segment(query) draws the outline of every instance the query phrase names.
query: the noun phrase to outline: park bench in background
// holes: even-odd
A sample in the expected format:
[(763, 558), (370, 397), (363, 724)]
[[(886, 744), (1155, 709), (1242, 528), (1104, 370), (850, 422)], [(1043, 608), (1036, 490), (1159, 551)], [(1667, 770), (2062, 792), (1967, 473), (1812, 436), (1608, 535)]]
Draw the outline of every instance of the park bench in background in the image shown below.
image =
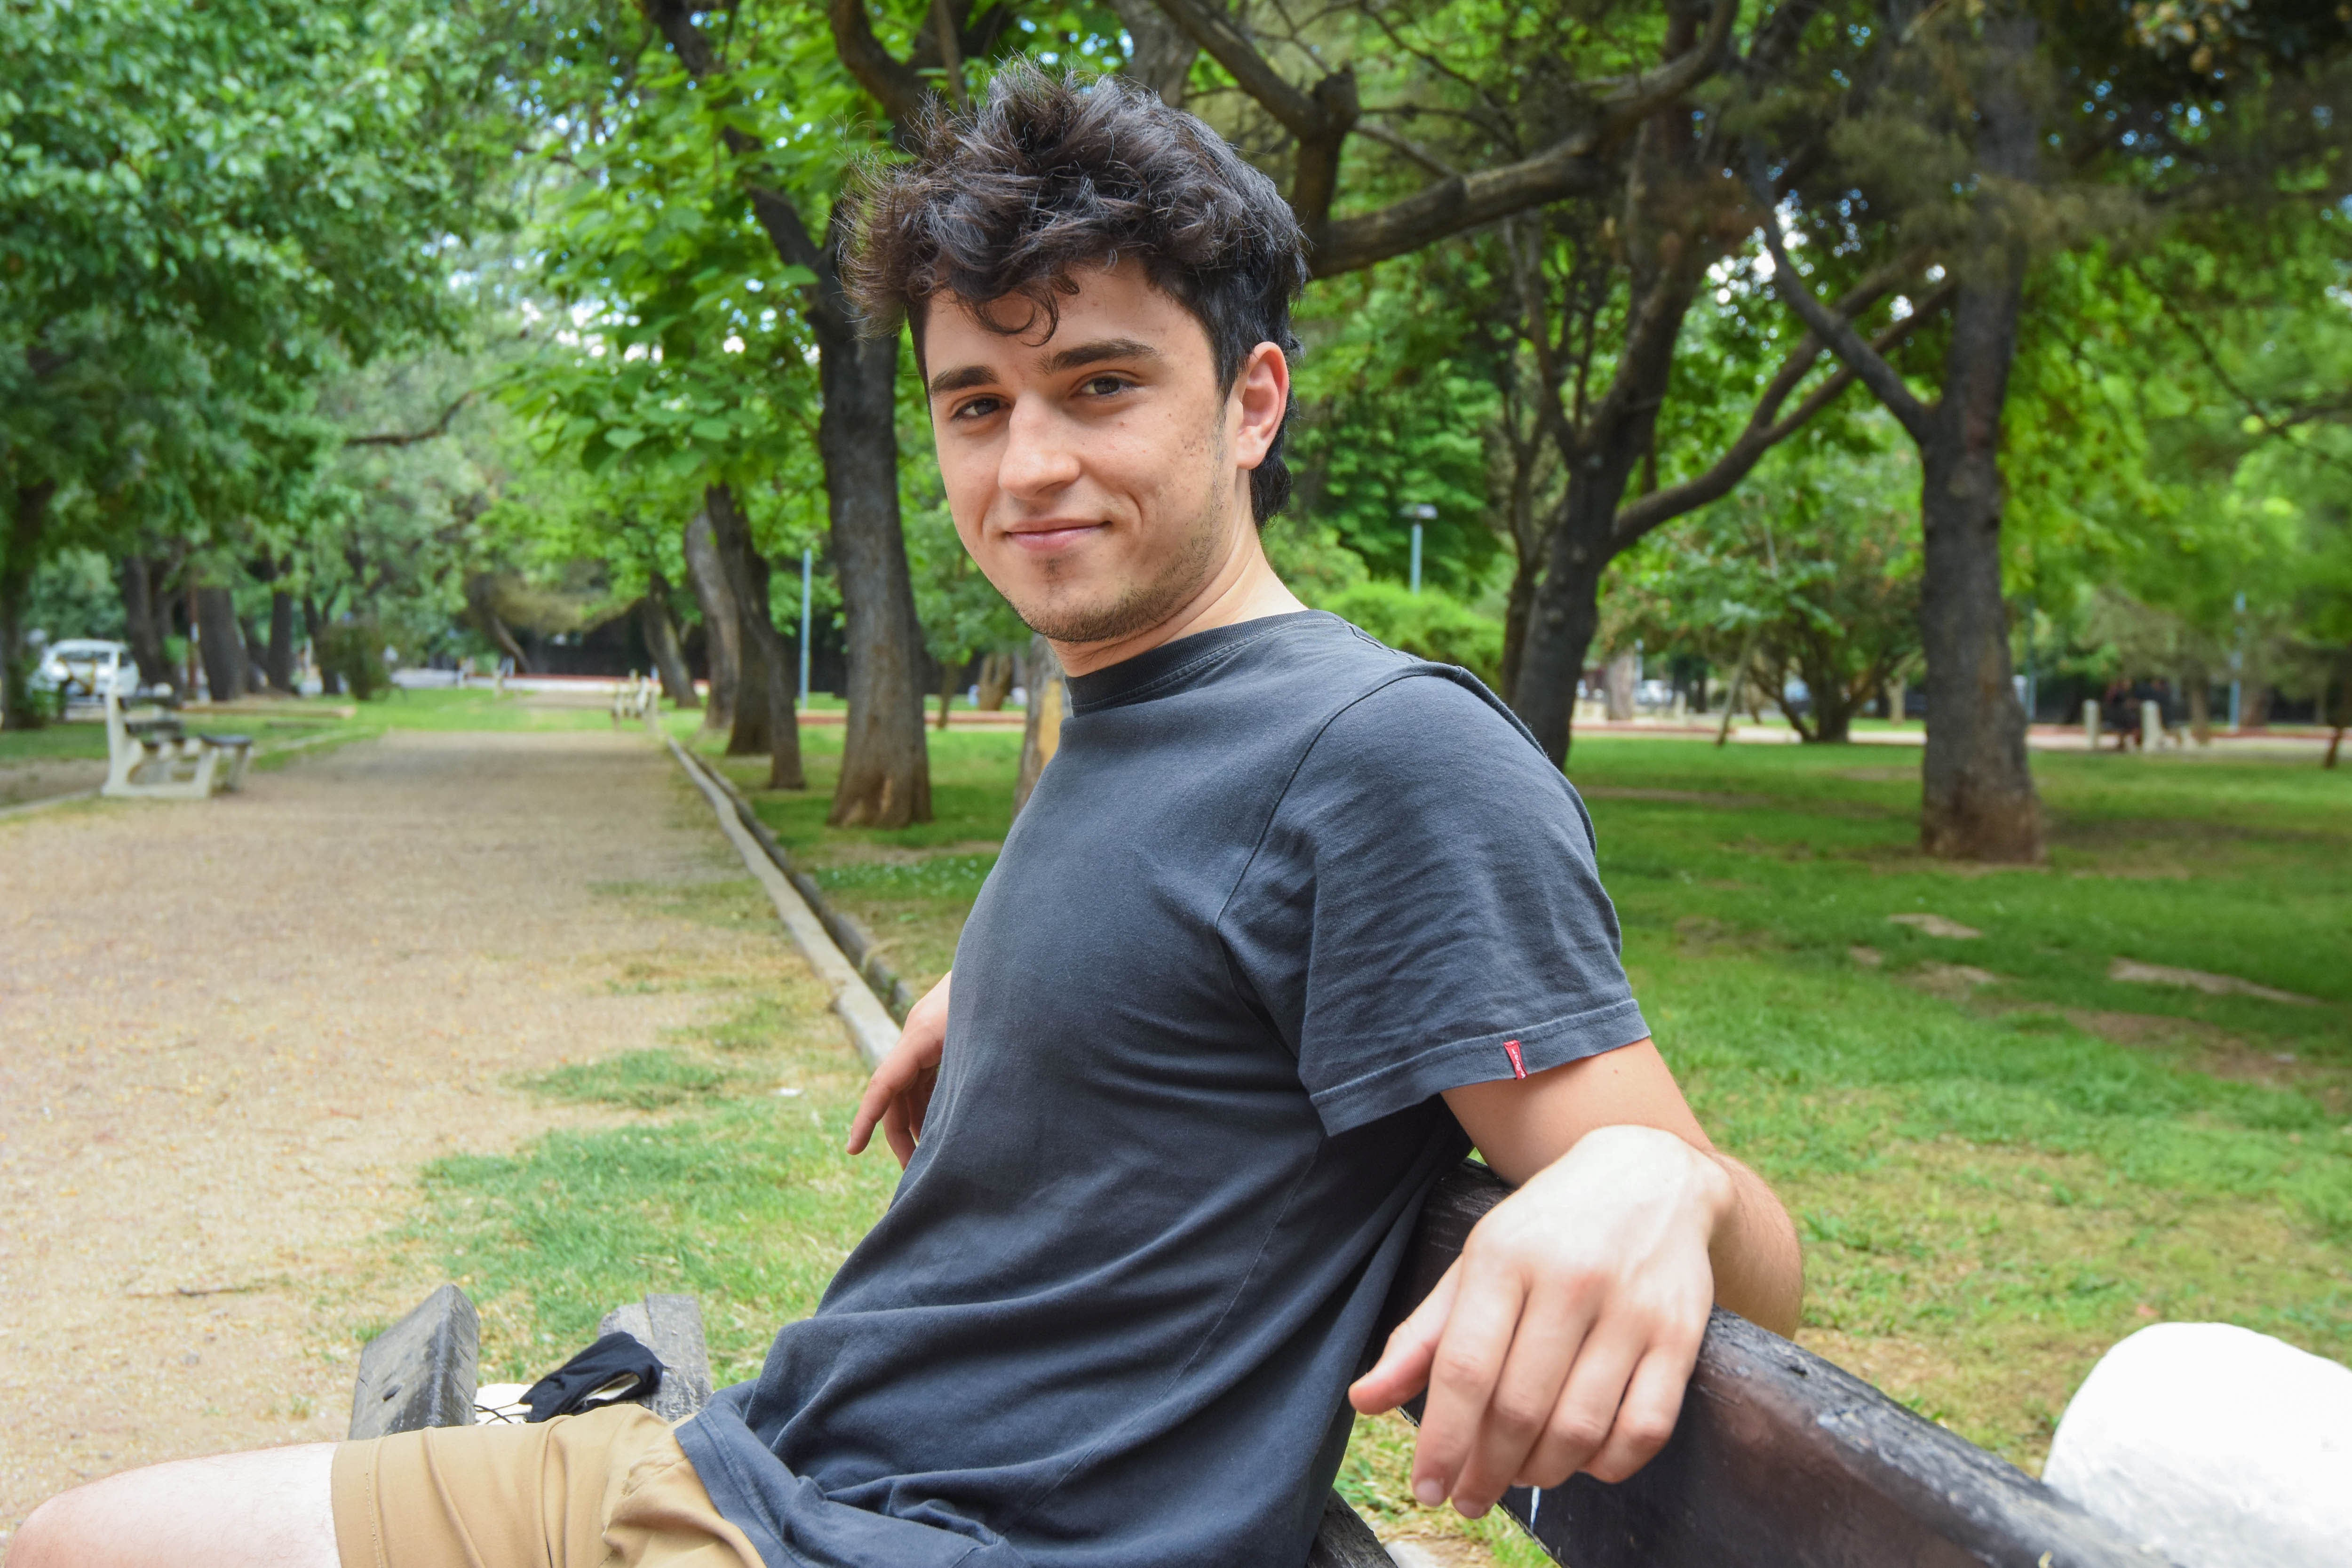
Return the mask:
[(193, 733), (158, 701), (148, 704), (146, 712), (130, 718), (121, 699), (110, 690), (104, 694), (109, 748), (109, 772), (100, 793), (109, 797), (204, 799), (217, 788), (234, 790), (240, 787), (252, 751), (251, 738), (239, 734)]
[[(2015, 1468), (1908, 1410), (1843, 1370), (1721, 1310), (1711, 1322), (1673, 1441), (1633, 1479), (1613, 1486), (1580, 1475), (1556, 1491), (1508, 1493), (1503, 1505), (1557, 1561), (1581, 1568), (2164, 1568), (2162, 1563)], [(471, 1304), (455, 1285), (444, 1285), (417, 1310), (368, 1345), (362, 1357), (351, 1436), (472, 1422), (479, 1328)], [(1383, 1331), (1418, 1302), (1458, 1255), (1471, 1227), (1508, 1189), (1483, 1167), (1468, 1163), (1442, 1181), (1424, 1210), (1384, 1317)], [(698, 1310), (688, 1296), (651, 1296), (608, 1314), (599, 1331), (635, 1333), (664, 1361), (664, 1380), (648, 1403), (671, 1420), (698, 1409), (711, 1391)], [(1392, 1568), (1391, 1559), (1362, 1520), (1335, 1493), (1305, 1568)]]

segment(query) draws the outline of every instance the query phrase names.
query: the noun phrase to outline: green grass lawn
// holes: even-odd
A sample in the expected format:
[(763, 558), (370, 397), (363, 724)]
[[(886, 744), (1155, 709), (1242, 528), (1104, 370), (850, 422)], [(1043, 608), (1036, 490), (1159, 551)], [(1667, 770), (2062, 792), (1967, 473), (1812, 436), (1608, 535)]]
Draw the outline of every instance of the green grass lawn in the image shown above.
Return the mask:
[[(1578, 743), (1572, 773), (1592, 807), (1631, 971), (1662, 1046), (1716, 1136), (1769, 1176), (1798, 1219), (1809, 1257), (1805, 1342), (1981, 1444), (2032, 1468), (2072, 1388), (2108, 1344), (2157, 1319), (2232, 1321), (2352, 1360), (2352, 774), (2271, 760), (2055, 754), (2034, 759), (2053, 826), (2050, 867), (1991, 871), (1929, 863), (1916, 852), (1916, 754), (1872, 748), (1715, 747), (1691, 742), (1597, 735)], [(861, 1077), (814, 997), (758, 1004), (737, 1026), (544, 1081), (539, 1093), (610, 1102), (625, 1126), (550, 1137), (513, 1158), (446, 1161), (434, 1168), (418, 1230), (485, 1302), (492, 1360), (517, 1376), (585, 1342), (604, 1308), (647, 1289), (688, 1289), (704, 1300), (721, 1379), (751, 1373), (774, 1325), (810, 1310), (836, 1262), (881, 1207), (896, 1173), (885, 1155), (844, 1160), (838, 1143)], [(810, 729), (810, 791), (752, 796), (782, 842), (886, 941), (908, 980), (924, 984), (949, 963), (956, 930), (1005, 832), (1017, 732), (933, 733), (936, 822), (895, 833), (824, 828), (840, 731)], [(1407, 1434), (1388, 1421), (1362, 1423), (1342, 1483), (1366, 1510), (1403, 1528), (1443, 1527), (1402, 1493)], [(2225, 975), (2308, 1000), (2288, 1001), (2109, 977), (2116, 960)], [(1935, 935), (1894, 915), (1930, 916), (1979, 935)], [(727, 920), (768, 919), (748, 882)], [(1533, 1562), (1486, 1525), (1506, 1562)]]

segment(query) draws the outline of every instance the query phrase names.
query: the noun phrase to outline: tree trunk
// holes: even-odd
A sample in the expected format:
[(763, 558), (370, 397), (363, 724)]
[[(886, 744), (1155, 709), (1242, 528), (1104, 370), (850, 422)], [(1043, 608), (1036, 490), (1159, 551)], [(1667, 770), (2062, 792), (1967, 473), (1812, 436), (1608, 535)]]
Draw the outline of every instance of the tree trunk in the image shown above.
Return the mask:
[(341, 696), (342, 691), (341, 677), (327, 659), (325, 637), (326, 624), (314, 595), (306, 593), (301, 600), (305, 627), (320, 678), (322, 696)]
[(2210, 681), (2208, 671), (2196, 668), (2185, 681), (2191, 733), (2200, 748), (2210, 746), (2212, 738)]
[(699, 512), (686, 525), (684, 549), (689, 581), (703, 619), (709, 671), (709, 691), (702, 729), (706, 734), (732, 730), (740, 682), (740, 629), (734, 597), (719, 562), (707, 513)]
[[(844, 600), (848, 670), (848, 712), (841, 774), (827, 820), (830, 825), (896, 827), (932, 819), (922, 708), (923, 645), (912, 593), (898, 504), (895, 405), (898, 341), (858, 337), (846, 316), (821, 310), (811, 320), (819, 338), (822, 405), (818, 439), (827, 482), (832, 552)], [(835, 207), (835, 226), (845, 221), (846, 206)]]
[(716, 485), (705, 489), (705, 509), (720, 572), (737, 605), (740, 664), (735, 726), (728, 754), (754, 754), (751, 747), (739, 751), (739, 741), (756, 731), (761, 742), (757, 748), (772, 757), (769, 789), (805, 788), (799, 742), (793, 671), (787, 646), (772, 623), (770, 564), (751, 542), (748, 524), (729, 486)]
[(124, 556), (119, 570), (119, 581), (125, 615), (126, 635), (143, 685), (152, 688), (175, 686), (174, 673), (164, 650), (160, 605), (155, 590), (158, 563), (147, 555)]
[(1516, 692), (1523, 668), (1528, 623), (1541, 576), (1540, 563), (1524, 552), (1517, 556), (1513, 578), (1507, 595), (1504, 644), (1500, 672), (1500, 690), (1505, 693)]
[(233, 701), (244, 695), (249, 684), (249, 669), (243, 633), (236, 617), (231, 591), (225, 586), (204, 585), (197, 588), (198, 641), (209, 700), (216, 704)]
[(281, 588), (273, 588), (265, 668), (268, 683), (272, 689), (289, 696), (295, 694), (294, 601), (291, 594)]
[[(1923, 768), (1922, 845), (1942, 858), (2034, 863), (2043, 858), (2042, 823), (2028, 761), (2025, 714), (2013, 688), (2007, 608), (2002, 595), (2000, 535), (2004, 486), (2000, 466), (2002, 414), (2021, 309), (2027, 257), (2016, 223), (1989, 213), (1970, 267), (1954, 299), (1940, 395), (1918, 443), (1922, 461), (1925, 548), (1921, 611), (1928, 721)], [(2023, 89), (2023, 68), (2038, 36), (2032, 20), (2010, 15), (1986, 21), (1979, 158), (1986, 173), (2005, 183), (2031, 184), (2037, 169), (2039, 119)]]
[(984, 656), (978, 678), (978, 710), (984, 711), (1002, 711), (1016, 679), (1015, 661), (1009, 652), (998, 650)]
[(649, 574), (647, 592), (640, 605), (642, 626), (667, 700), (678, 710), (697, 710), (702, 706), (682, 652), (668, 606), (670, 587), (658, 570)]
[(1023, 809), (1034, 788), (1038, 776), (1057, 748), (1060, 726), (1066, 710), (1066, 685), (1056, 655), (1043, 635), (1034, 635), (1027, 655), (1027, 716), (1013, 803), (1015, 816)]
[(41, 727), (47, 716), (37, 707), (29, 683), (33, 669), (25, 651), (24, 605), (35, 568), (37, 552), (47, 521), (47, 509), (57, 487), (52, 480), (17, 489), (5, 554), (0, 552), (0, 730), (26, 730)]
[(1605, 677), (1605, 710), (1607, 719), (1613, 722), (1629, 722), (1636, 717), (1637, 689), (1641, 672), (1641, 658), (1636, 650), (1617, 651), (1608, 661)]
[(1937, 858), (1994, 862), (2039, 862), (2043, 853), (2040, 809), (2028, 763), (2025, 716), (2014, 692), (2007, 613), (2001, 591), (2000, 417), (2021, 296), (2021, 279), (2013, 276), (2007, 283), (1963, 288), (1956, 303), (1946, 390), (1936, 412), (1937, 432), (1921, 445), (1925, 552), (1921, 609), (1927, 710), (1921, 829), (1923, 848)]
[(1565, 766), (1570, 748), (1578, 681), (1599, 624), (1598, 585), (1607, 562), (1565, 537), (1555, 541), (1545, 576), (1538, 586), (1528, 624), (1526, 647), (1510, 704), (1557, 765)]
[(943, 733), (948, 730), (950, 706), (960, 669), (947, 661), (941, 661), (940, 671), (940, 703), (936, 728)]
[(489, 573), (479, 573), (471, 576), (467, 583), (467, 600), (478, 629), (513, 663), (516, 673), (530, 673), (530, 663), (526, 651), (497, 612), (491, 597), (496, 580)]
[(1153, 90), (1171, 108), (1183, 108), (1187, 79), (1200, 50), (1189, 36), (1151, 0), (1112, 0), (1112, 5), (1134, 47), (1125, 74)]

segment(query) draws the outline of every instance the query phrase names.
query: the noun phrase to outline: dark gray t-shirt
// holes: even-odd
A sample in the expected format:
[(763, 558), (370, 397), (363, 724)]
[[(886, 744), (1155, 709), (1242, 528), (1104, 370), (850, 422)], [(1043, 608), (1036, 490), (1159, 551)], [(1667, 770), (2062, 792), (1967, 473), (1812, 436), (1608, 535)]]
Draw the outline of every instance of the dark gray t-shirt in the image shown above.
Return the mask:
[(886, 1215), (843, 1266), (815, 1315), (780, 1332), (758, 1381), (726, 1390), (678, 1436), (719, 1508), (780, 1568), (1299, 1568), (1350, 1428), (1343, 1401), (1426, 1191), (1467, 1146), (1439, 1093), (1611, 1050), (1648, 1035), (1620, 965), (1615, 916), (1595, 876), (1590, 823), (1571, 788), (1506, 710), (1467, 674), (1391, 652), (1334, 616), (1308, 611), (1204, 632), (1073, 681), (1058, 752), (1014, 826), (961, 937), (942, 1068), (921, 1142)]

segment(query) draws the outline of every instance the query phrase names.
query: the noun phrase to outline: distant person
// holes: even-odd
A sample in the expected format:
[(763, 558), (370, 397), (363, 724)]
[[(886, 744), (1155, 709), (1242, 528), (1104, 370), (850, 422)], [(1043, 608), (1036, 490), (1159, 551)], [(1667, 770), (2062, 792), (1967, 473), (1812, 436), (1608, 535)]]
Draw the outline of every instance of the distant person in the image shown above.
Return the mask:
[[(1508, 710), (1465, 672), (1402, 655), (1297, 600), (1269, 567), (1257, 530), (1286, 500), (1291, 303), (1306, 276), (1301, 232), (1273, 185), (1201, 122), (1123, 81), (1077, 86), (1009, 67), (971, 111), (929, 123), (864, 203), (853, 279), (874, 321), (911, 326), (949, 507), (965, 548), (1066, 668), (1069, 720), (962, 932), (956, 973), (919, 1003), (856, 1113), (853, 1150), (877, 1127), (907, 1169), (889, 1209), (841, 1268), (814, 1316), (781, 1331), (760, 1373), (674, 1430), (631, 1405), (531, 1426), (446, 1429), (159, 1467), (100, 1482), (37, 1510), (17, 1538), (9, 1568), (660, 1564), (711, 1568), (1301, 1568), (1358, 1410), (1384, 1410), (1428, 1389), (1412, 1482), (1418, 1496), (1483, 1514), (1509, 1486), (1632, 1474), (1669, 1436), (1713, 1301), (1791, 1331), (1801, 1286), (1793, 1228), (1764, 1182), (1712, 1148), (1658, 1052), (1627, 981), (1580, 801)], [(1473, 1143), (1520, 1190), (1480, 1223), (1456, 1267), (1374, 1360), (1369, 1342), (1424, 1197)]]

